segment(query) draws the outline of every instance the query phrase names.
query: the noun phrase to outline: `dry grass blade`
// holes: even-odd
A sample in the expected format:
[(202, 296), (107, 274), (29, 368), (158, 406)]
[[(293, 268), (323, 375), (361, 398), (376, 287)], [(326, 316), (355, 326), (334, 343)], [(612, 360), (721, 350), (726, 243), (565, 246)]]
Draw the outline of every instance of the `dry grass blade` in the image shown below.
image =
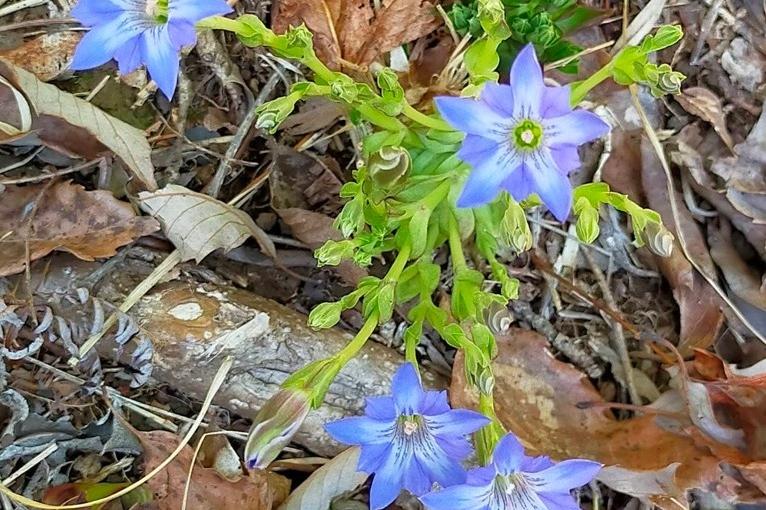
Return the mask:
[(50, 505), (38, 502), (16, 493), (0, 483), (0, 493), (6, 496), (13, 501), (27, 507), (43, 510), (72, 510), (90, 508), (98, 508), (102, 505), (115, 500), (135, 489), (154, 477), (169, 465), (187, 445), (200, 426), (211, 404), (214, 397), (220, 388), (233, 364), (233, 358), (229, 356), (224, 360), (214, 378), (199, 412), (194, 422), (189, 428), (186, 434), (167, 458), (142, 478), (121, 490), (105, 498), (95, 501), (72, 505)]
[(631, 45), (638, 44), (645, 36), (649, 34), (654, 27), (661, 16), (667, 2), (667, 0), (652, 0), (642, 8), (615, 44), (612, 50), (612, 55), (614, 55), (627, 45)]
[(228, 251), (239, 246), (252, 235), (265, 253), (272, 257), (276, 257), (275, 247), (268, 237), (246, 213), (204, 194), (194, 192), (178, 185), (169, 185), (161, 190), (154, 192), (144, 192), (139, 195), (143, 209), (160, 220), (166, 235), (179, 251), (182, 261), (193, 259), (199, 262), (210, 253), (218, 248)]

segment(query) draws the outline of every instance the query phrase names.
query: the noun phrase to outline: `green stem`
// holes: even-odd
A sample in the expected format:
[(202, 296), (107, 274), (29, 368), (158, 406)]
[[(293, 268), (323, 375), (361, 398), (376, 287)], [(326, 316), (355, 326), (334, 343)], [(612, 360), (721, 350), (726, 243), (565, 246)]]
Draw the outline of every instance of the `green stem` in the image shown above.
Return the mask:
[(585, 97), (589, 91), (611, 76), (613, 63), (616, 57), (598, 71), (585, 80), (574, 85), (571, 90), (570, 103), (573, 107), (580, 103)]
[(479, 399), (479, 411), (493, 421), (477, 433), (476, 438), (476, 443), (477, 455), (481, 464), (488, 464), (492, 456), (492, 453), (496, 444), (505, 433), (504, 427), (497, 418), (494, 408), (494, 399), (492, 395), (481, 393)]
[(434, 118), (426, 115), (417, 110), (410, 105), (406, 103), (406, 99), (403, 99), (404, 107), (402, 112), (405, 116), (418, 123), (426, 127), (442, 131), (451, 131), (454, 129), (443, 120)]
[(213, 16), (211, 17), (205, 18), (199, 21), (195, 26), (199, 29), (216, 29), (228, 31), (242, 35), (244, 26), (242, 23), (237, 20), (232, 19), (221, 16)]
[(378, 317), (377, 313), (373, 313), (365, 322), (362, 327), (352, 340), (340, 351), (335, 356), (338, 368), (342, 368), (349, 361), (359, 352), (374, 331), (378, 324)]
[(411, 252), (411, 246), (409, 242), (403, 245), (385, 277), (385, 280), (397, 282), (405, 267)]
[(387, 115), (373, 107), (367, 104), (360, 104), (356, 106), (359, 113), (367, 120), (371, 123), (388, 131), (397, 132), (408, 129), (402, 122), (395, 118)]
[(460, 236), (458, 224), (454, 215), (451, 215), (449, 225), (449, 242), (450, 252), (455, 274), (456, 273), (467, 269), (467, 265), (463, 250), (461, 237)]

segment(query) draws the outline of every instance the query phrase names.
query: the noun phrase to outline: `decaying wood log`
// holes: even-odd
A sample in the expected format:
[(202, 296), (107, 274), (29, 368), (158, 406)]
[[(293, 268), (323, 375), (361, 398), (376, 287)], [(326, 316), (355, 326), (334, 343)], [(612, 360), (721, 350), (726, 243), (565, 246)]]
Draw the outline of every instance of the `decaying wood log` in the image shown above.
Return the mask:
[[(227, 380), (217, 395), (215, 403), (245, 417), (252, 417), (288, 375), (309, 362), (332, 355), (343, 347), (352, 337), (337, 329), (314, 331), (307, 327), (305, 316), (266, 298), (222, 283), (209, 283), (182, 270), (172, 280), (158, 285), (129, 312), (153, 342), (155, 351), (153, 378), (195, 398), (202, 399), (224, 355), (232, 354), (236, 360)], [(397, 352), (370, 341), (356, 359), (351, 361), (330, 387), (324, 406), (311, 413), (293, 441), (320, 455), (335, 455), (341, 448), (324, 433), (323, 424), (329, 420), (361, 413), (365, 396), (386, 393), (389, 389), (392, 375), (404, 359)], [(113, 270), (107, 270), (96, 291), (98, 297), (117, 305), (153, 268), (153, 264), (129, 258)], [(444, 388), (449, 384), (441, 377), (423, 369), (424, 384), (434, 388)], [(99, 348), (104, 356), (112, 355), (110, 342), (102, 342)]]

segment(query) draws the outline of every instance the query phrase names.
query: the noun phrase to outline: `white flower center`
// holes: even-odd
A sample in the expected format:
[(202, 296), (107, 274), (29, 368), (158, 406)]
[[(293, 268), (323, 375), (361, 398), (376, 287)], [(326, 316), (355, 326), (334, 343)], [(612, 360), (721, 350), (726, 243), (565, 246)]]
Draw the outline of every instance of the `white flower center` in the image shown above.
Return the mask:
[(157, 16), (159, 12), (158, 0), (146, 0), (145, 11), (147, 15), (153, 18)]
[(535, 137), (531, 130), (526, 130), (521, 133), (521, 138), (525, 143), (530, 144), (533, 142)]
[(410, 436), (415, 433), (418, 429), (419, 428), (419, 424), (413, 421), (409, 420), (405, 420), (403, 424), (403, 431), (406, 436)]

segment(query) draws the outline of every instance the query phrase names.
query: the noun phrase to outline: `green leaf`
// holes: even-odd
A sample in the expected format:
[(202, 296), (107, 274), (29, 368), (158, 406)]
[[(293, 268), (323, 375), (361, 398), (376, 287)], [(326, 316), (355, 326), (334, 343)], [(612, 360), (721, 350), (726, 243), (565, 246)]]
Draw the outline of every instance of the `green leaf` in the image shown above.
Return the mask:
[(484, 352), (487, 357), (492, 358), (497, 354), (497, 348), (494, 335), (490, 329), (485, 325), (481, 323), (474, 323), (471, 329), (471, 335), (476, 346)]
[(327, 266), (337, 266), (343, 259), (353, 259), (358, 243), (354, 240), (349, 240), (337, 241), (329, 240), (314, 252), (318, 267)]
[(429, 208), (421, 206), (418, 211), (411, 217), (409, 224), (409, 234), (411, 249), (411, 258), (417, 258), (423, 255), (427, 247), (428, 235), (428, 226), (432, 212)]
[(451, 306), (453, 315), (459, 320), (463, 320), (472, 317), (476, 318), (481, 310), (478, 309), (477, 298), (481, 291), (481, 286), (484, 280), (483, 275), (476, 270), (466, 269), (455, 274), (453, 284), (453, 291), (451, 299)]
[(478, 16), (480, 24), (484, 31), (489, 37), (501, 40), (507, 39), (512, 34), (507, 24), (503, 4), (501, 0), (478, 0)]
[(594, 242), (597, 238), (599, 234), (599, 216), (598, 209), (592, 206), (588, 199), (584, 197), (580, 197), (575, 204), (574, 211), (577, 216), (576, 231), (578, 238), (583, 242), (589, 244)]
[(500, 61), (497, 51), (502, 39), (487, 36), (475, 42), (466, 50), (464, 57), (464, 65), (470, 76), (472, 84), (477, 85), (484, 83), (486, 81), (497, 81), (499, 74), (495, 71)]
[(364, 195), (357, 195), (350, 201), (346, 203), (338, 216), (332, 224), (340, 230), (344, 237), (350, 237), (355, 233), (360, 231), (364, 228), (365, 218), (363, 213), (364, 199)]
[(644, 53), (650, 53), (658, 51), (671, 46), (680, 41), (683, 37), (683, 29), (678, 25), (663, 25), (656, 31), (654, 35), (650, 35), (644, 38), (640, 47)]
[(598, 18), (604, 16), (605, 11), (587, 6), (578, 6), (565, 16), (556, 20), (556, 25), (561, 31), (565, 35), (576, 31)]

